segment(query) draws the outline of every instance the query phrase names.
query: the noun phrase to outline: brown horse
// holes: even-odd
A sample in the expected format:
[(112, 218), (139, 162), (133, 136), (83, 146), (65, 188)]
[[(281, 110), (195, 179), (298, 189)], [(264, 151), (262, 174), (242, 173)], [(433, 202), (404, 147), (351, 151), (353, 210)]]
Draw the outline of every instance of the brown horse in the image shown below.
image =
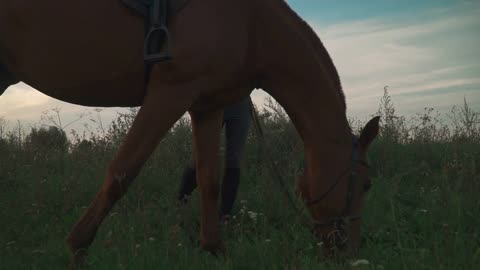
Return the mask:
[(339, 239), (354, 247), (359, 244), (361, 208), (366, 189), (369, 185), (368, 170), (365, 162), (367, 148), (378, 133), (378, 118), (371, 119), (358, 139), (354, 139), (346, 117), (345, 102), (336, 70), (325, 48), (310, 27), (281, 0), (191, 0), (187, 6), (169, 22), (174, 46), (172, 61), (155, 64), (146, 83), (143, 61), (143, 21), (117, 0), (66, 1), (62, 0), (0, 0), (0, 65), (14, 76), (50, 96), (68, 102), (89, 106), (142, 106), (128, 134), (115, 157), (108, 167), (103, 184), (90, 206), (69, 234), (67, 242), (74, 255), (74, 262), (80, 260), (93, 240), (100, 225), (117, 200), (121, 198), (158, 143), (175, 122), (188, 110), (192, 117), (197, 177), (201, 192), (201, 247), (214, 253), (222, 249), (217, 212), (219, 184), (219, 167), (218, 150), (223, 107), (245, 97), (255, 88), (265, 89), (286, 109), (304, 142), (307, 167), (304, 175), (298, 179), (297, 186), (315, 221), (315, 232), (328, 245)]

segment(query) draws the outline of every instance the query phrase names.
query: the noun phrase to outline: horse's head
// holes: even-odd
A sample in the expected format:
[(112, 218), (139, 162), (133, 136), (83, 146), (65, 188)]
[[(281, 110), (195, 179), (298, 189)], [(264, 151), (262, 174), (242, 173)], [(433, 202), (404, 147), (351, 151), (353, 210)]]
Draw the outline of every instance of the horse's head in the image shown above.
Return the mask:
[(0, 63), (0, 95), (2, 95), (5, 90), (11, 85), (18, 83), (18, 81), (9, 70), (5, 66)]
[(341, 250), (356, 250), (360, 243), (360, 230), (362, 210), (365, 196), (371, 186), (371, 182), (369, 176), (369, 167), (366, 160), (366, 154), (369, 146), (378, 134), (379, 128), (379, 117), (375, 117), (366, 124), (359, 138), (355, 137), (353, 141), (351, 158), (348, 164), (343, 164), (336, 169), (338, 177), (330, 181), (322, 181), (319, 184), (319, 178), (311, 178), (304, 176), (297, 177), (297, 190), (301, 195), (313, 217), (313, 230), (315, 235), (319, 237), (322, 244), (328, 254), (333, 255), (332, 251)]

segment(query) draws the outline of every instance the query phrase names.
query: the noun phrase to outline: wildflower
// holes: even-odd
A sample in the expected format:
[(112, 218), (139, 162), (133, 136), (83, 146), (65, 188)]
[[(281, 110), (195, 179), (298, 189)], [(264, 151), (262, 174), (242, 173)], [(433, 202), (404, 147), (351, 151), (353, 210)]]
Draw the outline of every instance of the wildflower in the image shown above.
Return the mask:
[(363, 265), (369, 265), (369, 261), (364, 259), (360, 259), (356, 261), (351, 263), (351, 266), (354, 267), (360, 266)]

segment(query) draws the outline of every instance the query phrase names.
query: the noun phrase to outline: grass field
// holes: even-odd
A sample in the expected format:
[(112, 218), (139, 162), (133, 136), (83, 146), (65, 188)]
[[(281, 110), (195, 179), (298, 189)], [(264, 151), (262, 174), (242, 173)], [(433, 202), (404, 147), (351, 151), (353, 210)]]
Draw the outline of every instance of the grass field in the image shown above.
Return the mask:
[[(430, 108), (410, 119), (396, 115), (391, 101), (386, 93), (378, 112), (382, 117), (382, 134), (372, 147), (369, 154), (374, 184), (368, 197), (364, 219), (362, 246), (357, 256), (342, 263), (329, 262), (321, 259), (316, 239), (300, 222), (271, 170), (278, 170), (293, 191), (294, 176), (302, 169), (302, 146), (290, 122), (274, 103), (267, 104), (272, 110), (262, 112), (260, 116), (265, 126), (267, 141), (261, 145), (253, 132), (248, 141), (235, 218), (223, 230), (227, 251), (226, 256), (218, 258), (199, 250), (199, 198), (196, 192), (187, 207), (179, 208), (175, 205), (174, 196), (183, 167), (191, 157), (190, 130), (186, 119), (181, 120), (160, 145), (125, 197), (118, 203), (102, 226), (90, 250), (87, 265), (87, 269), (480, 269), (480, 116), (465, 104), (452, 110), (444, 122)], [(132, 119), (132, 114), (124, 114), (104, 132), (84, 135), (73, 134), (69, 140), (56, 128), (31, 130), (26, 135), (20, 130), (5, 130), (0, 127), (0, 269), (64, 269), (70, 257), (65, 244), (65, 237), (101, 185), (105, 168)], [(369, 262), (355, 266), (350, 263), (361, 259)], [(270, 168), (266, 159), (273, 159), (276, 167)], [(351, 124), (356, 131), (361, 124), (355, 120)]]

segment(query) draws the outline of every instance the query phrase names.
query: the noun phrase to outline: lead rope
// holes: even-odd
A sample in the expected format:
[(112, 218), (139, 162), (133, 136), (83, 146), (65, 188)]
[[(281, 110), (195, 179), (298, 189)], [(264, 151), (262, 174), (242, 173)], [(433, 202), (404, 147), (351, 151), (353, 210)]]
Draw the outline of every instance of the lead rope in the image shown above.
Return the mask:
[[(298, 220), (298, 217), (302, 223), (312, 230), (319, 226), (333, 225), (334, 227), (345, 226), (349, 225), (350, 221), (355, 220), (360, 218), (360, 216), (349, 216), (346, 214), (350, 211), (353, 194), (352, 188), (354, 183), (353, 182), (356, 175), (352, 167), (347, 168), (347, 170), (339, 176), (333, 185), (324, 193), (318, 198), (314, 200), (305, 202), (309, 206), (319, 202), (328, 196), (338, 184), (343, 175), (350, 170), (352, 170), (352, 174), (350, 176), (348, 181), (346, 205), (342, 216), (323, 222), (321, 222), (314, 220), (310, 217), (304, 214), (305, 205), (301, 208), (298, 207), (288, 190), (284, 180), (275, 163), (271, 159), (267, 159), (270, 171), (276, 179), (282, 190), (285, 194)], [(264, 147), (265, 137), (258, 111), (252, 101), (250, 99), (250, 109), (252, 121), (255, 128), (256, 137), (259, 139), (260, 143), (261, 152), (265, 153), (266, 151)], [(354, 152), (352, 155), (352, 165), (359, 162), (361, 163)], [(348, 237), (342, 241), (348, 240)], [(354, 140), (354, 148), (356, 143)]]
[[(267, 158), (267, 162), (269, 169), (270, 173), (276, 178), (277, 182), (282, 190), (285, 194), (288, 200), (290, 205), (294, 211), (296, 218), (300, 218), (302, 223), (303, 223), (308, 227), (312, 229), (314, 228), (311, 223), (311, 221), (304, 213), (304, 206), (300, 209), (296, 204), (294, 199), (288, 190), (286, 185), (284, 179), (280, 173), (276, 165), (272, 160)], [(262, 124), (259, 115), (258, 111), (252, 101), (250, 99), (250, 108), (251, 116), (256, 136), (259, 141), (260, 148), (259, 152), (266, 153), (265, 144), (265, 135), (263, 131)]]

